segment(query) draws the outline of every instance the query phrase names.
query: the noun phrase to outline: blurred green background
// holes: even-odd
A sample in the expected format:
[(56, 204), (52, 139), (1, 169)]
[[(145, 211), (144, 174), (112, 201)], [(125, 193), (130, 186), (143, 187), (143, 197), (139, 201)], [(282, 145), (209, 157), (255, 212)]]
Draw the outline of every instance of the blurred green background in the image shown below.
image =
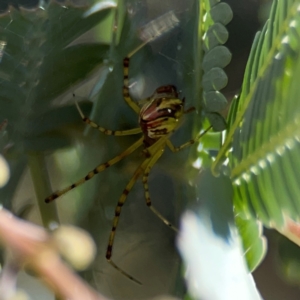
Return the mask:
[[(47, 141), (42, 140), (28, 146), (37, 149), (46, 145), (47, 152), (46, 161), (32, 152), (30, 164), (43, 164), (49, 175), (53, 190), (59, 189), (80, 178), (99, 163), (105, 161), (120, 152), (135, 141), (137, 137), (108, 137), (87, 129), (81, 122), (74, 105), (73, 92), (86, 114), (92, 112), (91, 116), (96, 120), (101, 120), (101, 125), (113, 129), (125, 129), (137, 126), (137, 117), (122, 103), (122, 58), (137, 45), (136, 33), (144, 24), (173, 9), (180, 17), (181, 25), (173, 31), (147, 46), (134, 56), (130, 72), (132, 80), (139, 82), (133, 90), (134, 96), (140, 98), (151, 94), (157, 86), (170, 83), (177, 85), (186, 97), (188, 106), (195, 105), (191, 95), (191, 79), (193, 75), (193, 66), (188, 54), (190, 47), (190, 31), (193, 26), (193, 1), (150, 1), (129, 1), (129, 6), (125, 8), (120, 5), (120, 14), (127, 12), (127, 20), (120, 18), (120, 29), (124, 26), (122, 36), (119, 31), (116, 38), (121, 40), (115, 52), (108, 52), (111, 36), (104, 35), (111, 24), (103, 21), (102, 28), (86, 33), (82, 41), (100, 41), (108, 44), (103, 46), (103, 53), (113, 53), (105, 57), (112, 62), (96, 70), (91, 79), (81, 84), (71, 85), (49, 105), (45, 98), (37, 102), (37, 107), (46, 113), (38, 122), (32, 125), (36, 133), (48, 124), (56, 123), (57, 135), (48, 136)], [(98, 256), (92, 267), (81, 275), (100, 291), (114, 299), (144, 299), (163, 294), (182, 295), (183, 287), (180, 277), (180, 262), (174, 246), (175, 235), (150, 212), (145, 205), (142, 186), (140, 182), (130, 194), (118, 229), (113, 258), (127, 271), (147, 284), (140, 287), (129, 281), (109, 266), (105, 259), (105, 251), (115, 205), (125, 185), (142, 157), (136, 152), (132, 157), (107, 170), (92, 181), (62, 197), (57, 203), (61, 222), (78, 224), (91, 232), (98, 246)], [(234, 13), (234, 20), (227, 26), (230, 36), (227, 45), (233, 55), (232, 61), (226, 69), (230, 82), (224, 91), (229, 100), (239, 91), (242, 82), (244, 69), (255, 33), (262, 27), (268, 15), (271, 1), (247, 0), (227, 0)], [(150, 190), (153, 201), (158, 209), (171, 221), (176, 222), (180, 213), (185, 205), (185, 199), (190, 192), (183, 170), (186, 159), (192, 149), (181, 154), (165, 155), (156, 166), (150, 179)], [(269, 250), (263, 264), (253, 273), (264, 300), (299, 299), (299, 289), (296, 283), (289, 283), (278, 263), (278, 233), (267, 231)], [(7, 203), (17, 214), (27, 205), (33, 205), (27, 217), (30, 221), (41, 223), (29, 170), (24, 168), (25, 162), (20, 160), (14, 168), (21, 177), (16, 176), (8, 188), (15, 186), (12, 203)], [(62, 65), (60, 73), (43, 82), (51, 92), (51, 82), (62, 78), (72, 81), (72, 69), (65, 69)], [(1, 1), (0, 8), (4, 13), (9, 5), (35, 7), (38, 1)], [(188, 118), (184, 123), (185, 128), (175, 136), (176, 145), (189, 138), (191, 122)], [(99, 94), (96, 87), (94, 107), (90, 102), (83, 101), (93, 92), (94, 82), (105, 82)], [(48, 299), (46, 295), (37, 296), (38, 286), (26, 287), (22, 277), (20, 285), (31, 291), (34, 299)], [(27, 32), (18, 31), (18, 38), (26, 40)], [(53, 113), (48, 115), (42, 103), (47, 103)], [(55, 34), (60, 36), (59, 26), (62, 21), (58, 20)], [(10, 14), (8, 20), (14, 23), (14, 15)], [(51, 60), (47, 63), (48, 72), (51, 67)], [(8, 28), (2, 24), (1, 28), (4, 32)], [(106, 14), (103, 18), (109, 20), (110, 16)], [(41, 128), (35, 128), (36, 124), (40, 124)], [(19, 147), (27, 147), (23, 142)], [(46, 205), (44, 211), (51, 210)], [(54, 146), (51, 150), (47, 143)], [(53, 207), (52, 215), (56, 215)]]

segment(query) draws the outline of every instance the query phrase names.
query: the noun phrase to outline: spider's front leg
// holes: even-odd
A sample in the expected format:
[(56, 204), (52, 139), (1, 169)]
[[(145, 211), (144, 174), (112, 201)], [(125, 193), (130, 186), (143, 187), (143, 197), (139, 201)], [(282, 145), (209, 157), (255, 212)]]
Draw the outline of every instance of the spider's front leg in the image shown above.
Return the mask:
[(96, 123), (84, 115), (77, 102), (75, 102), (77, 109), (83, 121), (84, 122), (93, 128), (98, 130), (103, 133), (107, 135), (122, 136), (132, 135), (137, 134), (142, 132), (141, 128), (140, 127), (127, 130), (116, 130), (118, 131), (110, 130), (100, 126)]
[(129, 91), (129, 69), (130, 57), (128, 56), (124, 58), (123, 63), (123, 97), (126, 103), (138, 114), (140, 113), (140, 108), (137, 103), (134, 102), (131, 97)]
[(175, 147), (169, 139), (166, 142), (167, 145), (169, 149), (173, 152), (177, 152), (187, 147), (192, 145), (196, 142), (200, 140), (200, 138), (206, 134), (212, 127), (212, 125), (205, 130), (199, 134), (193, 139), (187, 142), (182, 144), (182, 145)]
[(141, 109), (140, 108), (136, 102), (134, 102), (130, 95), (129, 90), (129, 74), (130, 58), (137, 52), (147, 44), (149, 42), (144, 42), (146, 43), (143, 43), (127, 55), (123, 60), (123, 97), (125, 101), (131, 108), (133, 110), (139, 115)]

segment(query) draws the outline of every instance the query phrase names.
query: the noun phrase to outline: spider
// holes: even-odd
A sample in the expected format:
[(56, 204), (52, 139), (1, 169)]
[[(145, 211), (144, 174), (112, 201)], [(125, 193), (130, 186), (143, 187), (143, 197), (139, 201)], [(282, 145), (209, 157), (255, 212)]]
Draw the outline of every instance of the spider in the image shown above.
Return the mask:
[(115, 131), (104, 128), (100, 126), (84, 115), (77, 102), (75, 103), (83, 122), (107, 135), (122, 136), (138, 134), (143, 134), (136, 142), (120, 154), (108, 161), (99, 165), (84, 177), (67, 187), (54, 193), (45, 199), (46, 204), (51, 202), (71, 190), (91, 179), (97, 174), (120, 161), (140, 147), (144, 146), (145, 159), (136, 170), (134, 174), (124, 189), (115, 209), (115, 213), (107, 247), (106, 256), (107, 261), (116, 269), (124, 275), (135, 282), (141, 284), (138, 280), (133, 277), (116, 265), (112, 260), (112, 253), (115, 235), (122, 208), (130, 192), (137, 180), (141, 175), (145, 193), (146, 204), (158, 218), (162, 220), (167, 226), (177, 232), (177, 228), (166, 219), (160, 213), (152, 204), (149, 192), (148, 183), (148, 177), (151, 170), (154, 165), (162, 155), (166, 146), (173, 152), (177, 152), (193, 144), (201, 138), (211, 127), (208, 128), (193, 139), (176, 148), (169, 139), (172, 134), (181, 125), (180, 121), (183, 115), (194, 110), (194, 108), (184, 110), (184, 98), (180, 100), (176, 87), (172, 85), (168, 85), (162, 86), (156, 89), (152, 96), (146, 99), (146, 103), (140, 108), (137, 103), (133, 101), (129, 93), (129, 68), (130, 58), (141, 48), (141, 46), (127, 55), (123, 60), (123, 97), (125, 101), (129, 106), (139, 117), (139, 127), (128, 130), (121, 130)]

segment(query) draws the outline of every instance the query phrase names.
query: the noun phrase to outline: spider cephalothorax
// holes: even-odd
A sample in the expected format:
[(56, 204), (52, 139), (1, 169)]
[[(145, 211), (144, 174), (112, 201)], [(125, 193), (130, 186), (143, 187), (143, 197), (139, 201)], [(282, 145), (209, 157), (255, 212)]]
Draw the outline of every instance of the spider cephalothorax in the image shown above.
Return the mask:
[(139, 123), (141, 128), (144, 135), (144, 141), (146, 145), (151, 145), (158, 139), (174, 131), (178, 127), (180, 119), (184, 113), (184, 104), (183, 100), (179, 99), (176, 87), (171, 85), (167, 85), (158, 88), (153, 95), (149, 98), (147, 102), (141, 109), (139, 116)]

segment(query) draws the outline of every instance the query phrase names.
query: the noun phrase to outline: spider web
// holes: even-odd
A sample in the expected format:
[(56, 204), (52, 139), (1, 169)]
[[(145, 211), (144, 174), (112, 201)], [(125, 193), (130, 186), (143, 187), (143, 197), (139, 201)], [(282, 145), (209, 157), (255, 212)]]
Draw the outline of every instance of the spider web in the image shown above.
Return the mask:
[[(134, 141), (135, 137), (124, 138), (108, 137), (92, 132), (83, 136), (83, 127), (80, 123), (80, 119), (73, 105), (72, 93), (75, 92), (77, 98), (87, 97), (95, 82), (103, 80), (102, 88), (95, 93), (95, 107), (92, 114), (96, 121), (109, 128), (125, 129), (137, 125), (137, 116), (132, 113), (122, 99), (122, 58), (139, 43), (136, 32), (141, 28), (144, 35), (149, 33), (156, 41), (144, 48), (134, 56), (130, 72), (134, 82), (132, 92), (137, 101), (150, 94), (160, 85), (172, 83), (178, 85), (178, 72), (181, 61), (176, 55), (178, 43), (178, 33), (182, 30), (178, 24), (175, 13), (182, 10), (178, 0), (176, 5), (169, 1), (160, 7), (159, 2), (148, 5), (131, 1), (128, 6), (131, 30), (128, 42), (120, 40), (119, 45), (113, 56), (108, 58), (112, 61), (113, 70), (105, 74), (105, 66), (92, 76), (94, 81), (86, 80), (85, 85), (79, 84), (76, 89), (73, 87), (64, 93), (66, 101), (59, 97), (53, 98), (54, 108), (60, 114), (60, 118), (70, 118), (69, 127), (60, 127), (69, 144), (65, 149), (54, 139), (50, 139), (51, 131), (46, 130), (43, 134), (47, 139), (41, 141), (44, 146), (49, 142), (57, 146), (51, 156), (47, 156), (46, 166), (52, 179), (52, 186), (57, 189), (78, 179), (97, 164), (111, 158)], [(132, 157), (101, 174), (91, 182), (63, 197), (58, 204), (60, 221), (79, 224), (91, 232), (99, 248), (97, 258), (92, 269), (84, 275), (99, 291), (116, 299), (148, 298), (159, 294), (174, 293), (174, 285), (179, 268), (179, 262), (174, 245), (174, 234), (158, 219), (149, 211), (145, 204), (143, 188), (140, 181), (130, 194), (123, 210), (114, 248), (114, 260), (120, 262), (122, 267), (148, 283), (141, 288), (136, 286), (114, 270), (107, 264), (104, 253), (110, 229), (115, 205), (131, 175), (143, 157), (137, 152)], [(5, 198), (14, 198), (10, 204), (17, 214), (28, 204), (33, 206), (26, 217), (31, 221), (40, 223), (39, 211), (34, 203), (35, 194), (27, 163), (23, 159), (28, 155), (22, 152), (27, 126), (31, 127), (31, 116), (49, 110), (49, 115), (53, 109), (45, 99), (34, 101), (35, 85), (28, 88), (23, 98), (18, 99), (19, 106), (8, 118), (8, 137), (20, 160), (16, 162), (16, 167), (10, 162), (13, 172), (19, 173), (15, 180), (12, 190), (17, 190), (15, 197), (8, 193)], [(163, 159), (160, 167), (156, 168), (150, 178), (150, 191), (153, 201), (163, 215), (172, 220), (176, 220), (176, 198), (182, 198), (183, 193), (179, 184), (181, 180), (177, 167), (181, 157), (177, 155), (175, 159)], [(14, 8), (18, 7), (17, 3), (9, 2), (0, 9), (8, 13), (6, 24), (0, 28), (2, 33), (12, 36), (23, 45), (23, 52), (18, 53), (18, 62), (11, 65), (10, 74), (17, 74), (26, 64), (30, 52), (35, 50), (28, 42), (35, 29), (31, 27), (20, 30)], [(164, 37), (158, 38), (150, 31), (155, 27), (143, 27), (149, 21), (155, 19), (164, 14), (171, 14), (171, 24)], [(5, 39), (0, 38), (0, 56), (3, 63), (12, 58), (11, 50)], [(38, 296), (39, 287), (27, 288), (29, 283), (22, 281), (19, 286), (32, 291), (32, 297), (47, 299), (45, 294)], [(0, 84), (5, 85), (7, 77), (1, 76)], [(66, 105), (70, 107), (66, 114), (60, 112)], [(32, 69), (32, 74), (39, 80), (37, 70)], [(87, 113), (92, 106), (83, 104)], [(43, 119), (38, 119), (37, 124), (42, 127)], [(59, 76), (53, 76), (52, 80), (59, 80)], [(52, 123), (59, 122), (58, 118), (50, 121)], [(30, 3), (33, 11), (36, 3)], [(69, 70), (62, 70), (67, 76)], [(71, 135), (74, 143), (69, 143)], [(47, 56), (52, 51), (49, 47)], [(146, 67), (141, 70), (141, 63)], [(177, 4), (178, 11), (174, 13)], [(183, 19), (182, 13), (178, 16)]]
[[(193, 33), (195, 14), (195, 1), (137, 1), (131, 0), (120, 10), (128, 19), (126, 28), (123, 21), (118, 25), (127, 32), (127, 36), (118, 38), (113, 50), (107, 49), (105, 58), (108, 62), (82, 84), (81, 81), (75, 88), (72, 83), (64, 92), (51, 99), (42, 98), (32, 105), (34, 87), (30, 87), (24, 97), (15, 96), (16, 102), (11, 108), (8, 102), (0, 102), (0, 123), (7, 119), (8, 125), (1, 133), (1, 150), (9, 162), (12, 175), (11, 180), (5, 188), (0, 191), (2, 203), (17, 213), (36, 223), (41, 223), (40, 213), (35, 201), (35, 193), (28, 165), (28, 148), (32, 147), (43, 155), (47, 155), (47, 162), (40, 167), (42, 176), (48, 172), (54, 189), (63, 187), (84, 175), (98, 163), (103, 162), (117, 154), (133, 143), (137, 137), (107, 137), (89, 130), (83, 135), (84, 129), (74, 105), (73, 92), (81, 103), (82, 110), (101, 125), (113, 129), (127, 129), (137, 126), (137, 116), (127, 107), (122, 98), (122, 58), (135, 48), (142, 40), (146, 41), (154, 36), (155, 40), (134, 55), (130, 71), (131, 92), (136, 102), (148, 96), (159, 86), (167, 84), (174, 84), (186, 98), (187, 105), (192, 107), (197, 99), (193, 93), (195, 68), (193, 60)], [(143, 158), (138, 151), (133, 156), (100, 174), (92, 181), (66, 195), (58, 201), (60, 219), (64, 222), (77, 224), (89, 230), (98, 245), (98, 256), (90, 270), (84, 273), (83, 277), (99, 290), (114, 299), (144, 299), (163, 294), (171, 294), (182, 298), (183, 292), (179, 262), (174, 245), (174, 234), (146, 208), (142, 185), (139, 181), (129, 196), (122, 213), (114, 247), (114, 259), (126, 270), (145, 283), (142, 287), (138, 287), (109, 266), (105, 259), (105, 250), (115, 206), (125, 186), (138, 164)], [(153, 202), (163, 214), (172, 221), (176, 221), (183, 208), (191, 197), (187, 180), (190, 174), (185, 174), (184, 169), (188, 151), (182, 154), (174, 155), (167, 151), (153, 171), (150, 177), (150, 193)], [(11, 58), (6, 40), (0, 37), (0, 83), (2, 88), (12, 74), (16, 74), (21, 69), (28, 57), (38, 47), (26, 46), (28, 36), (35, 32), (35, 28), (20, 30), (12, 7), (27, 6), (32, 9), (37, 6), (38, 1), (26, 2), (16, 1), (0, 1), (0, 13), (3, 14), (10, 10), (5, 24), (0, 24), (0, 35), (11, 34), (16, 42), (20, 40), (24, 47), (18, 54), (18, 61), (9, 64), (9, 72), (5, 73), (2, 68), (6, 60)], [(22, 278), (19, 285), (32, 294), (32, 299), (51, 299), (54, 297), (32, 283), (33, 279), (25, 283)], [(182, 129), (175, 134), (172, 140), (176, 145), (191, 138), (191, 120), (187, 118)], [(45, 88), (69, 75), (72, 71), (62, 67), (59, 77), (48, 63), (49, 81), (45, 83)], [(170, 16), (168, 28), (173, 28), (160, 37), (156, 36), (157, 20), (166, 14)], [(230, 50), (245, 52), (244, 38), (239, 44), (234, 37), (231, 41)], [(57, 20), (58, 25), (57, 36), (63, 36), (63, 18)], [(239, 6), (248, 7), (251, 1), (239, 1)], [(156, 19), (151, 30), (146, 29), (145, 25)], [(235, 76), (230, 85), (240, 82), (240, 76)], [(103, 32), (97, 32), (95, 39), (103, 38)], [(90, 35), (85, 35), (83, 44), (89, 42)], [(84, 102), (91, 94), (93, 103)], [(42, 115), (35, 122), (31, 115)], [(245, 36), (253, 37), (249, 28)], [(238, 86), (234, 85), (229, 92), (235, 91)], [(249, 22), (252, 31), (253, 22)], [(38, 143), (37, 138), (44, 137)], [(295, 300), (299, 296), (295, 291)], [(76, 1), (77, 6), (83, 1)], [(138, 36), (139, 29), (143, 34)]]

